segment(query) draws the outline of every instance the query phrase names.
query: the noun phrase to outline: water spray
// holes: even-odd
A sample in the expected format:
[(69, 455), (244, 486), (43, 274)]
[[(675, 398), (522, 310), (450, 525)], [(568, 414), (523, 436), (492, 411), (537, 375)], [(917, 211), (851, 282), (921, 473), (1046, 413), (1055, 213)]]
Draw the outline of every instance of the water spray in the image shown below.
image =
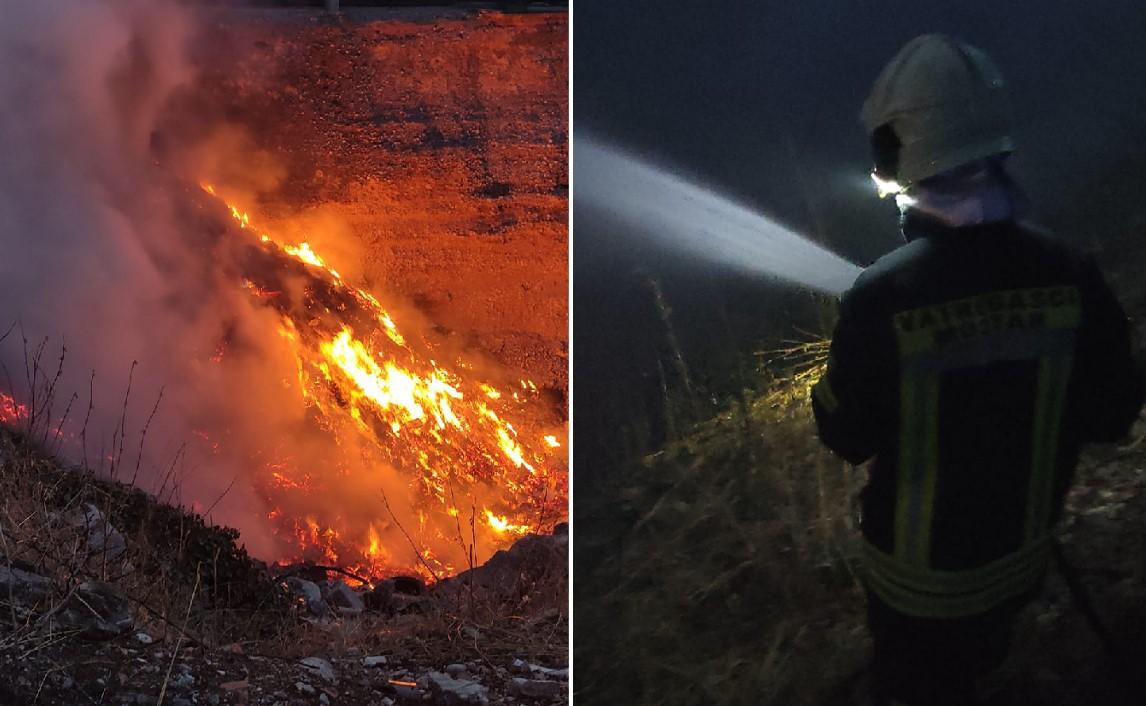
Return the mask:
[(824, 293), (838, 296), (852, 285), (861, 268), (781, 224), (713, 190), (588, 137), (578, 136), (575, 140), (574, 169), (577, 202), (608, 214), (629, 226), (699, 258), (768, 276)]

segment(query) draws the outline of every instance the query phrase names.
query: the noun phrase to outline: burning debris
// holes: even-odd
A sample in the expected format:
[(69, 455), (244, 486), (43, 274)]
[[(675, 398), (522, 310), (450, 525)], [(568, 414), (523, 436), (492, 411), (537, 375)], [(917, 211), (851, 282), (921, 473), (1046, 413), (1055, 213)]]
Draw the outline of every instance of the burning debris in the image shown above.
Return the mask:
[[(236, 242), (243, 286), (259, 304), (280, 316), (280, 340), (296, 361), (297, 378), (290, 382), (307, 414), (307, 436), (327, 449), (327, 462), (320, 469), (288, 455), (269, 458), (256, 482), (272, 508), (268, 514), (283, 538), (295, 545), (296, 557), (346, 567), (371, 577), (404, 566), (401, 546), (394, 546), (395, 529), (418, 548), (418, 564), (412, 568), (435, 580), (462, 568), (439, 557), (434, 546), (498, 547), (511, 537), (548, 530), (564, 516), (566, 502), (564, 457), (555, 435), (547, 433), (532, 407), (537, 404), (538, 386), (522, 379), (514, 389), (497, 388), (461, 359), (450, 366), (437, 361), (445, 352), (429, 334), (409, 335), (375, 296), (350, 284), (307, 243), (289, 244), (256, 227), (247, 213), (221, 199), (215, 186), (203, 183), (202, 192), (224, 204), (239, 232)], [(419, 504), (418, 527), (401, 527), (382, 493), (366, 509), (348, 507), (332, 515), (302, 514), (308, 496), (345, 482), (369, 488), (371, 474), (383, 467), (393, 467), (409, 477)], [(212, 359), (225, 364), (226, 348)], [(344, 449), (356, 450), (352, 459)]]

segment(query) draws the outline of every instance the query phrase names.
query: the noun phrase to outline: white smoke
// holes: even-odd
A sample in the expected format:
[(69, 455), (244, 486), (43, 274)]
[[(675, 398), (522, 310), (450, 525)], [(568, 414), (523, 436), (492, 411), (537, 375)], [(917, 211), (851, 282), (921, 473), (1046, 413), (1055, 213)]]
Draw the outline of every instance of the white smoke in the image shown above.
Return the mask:
[[(107, 468), (120, 418), (126, 411), (127, 447), (125, 465), (133, 468), (141, 430), (163, 387), (163, 401), (148, 433), (139, 485), (155, 491), (180, 444), (195, 442), (198, 425), (206, 416), (227, 422), (223, 402), (192, 388), (218, 382), (222, 372), (197, 370), (204, 352), (231, 327), (274, 332), (272, 319), (253, 310), (233, 287), (223, 286), (200, 250), (195, 252), (172, 199), (182, 185), (158, 166), (153, 151), (155, 131), (171, 101), (195, 77), (185, 53), (195, 28), (188, 12), (169, 0), (38, 0), (34, 2), (5, 2), (0, 17), (0, 326), (20, 325), (0, 347), (4, 387), (27, 396), (25, 352), (48, 340), (42, 362), (52, 375), (62, 344), (68, 352), (57, 391), (57, 416), (73, 392), (79, 397), (71, 412), (73, 434), (87, 409), (91, 371), (93, 412), (85, 436), (89, 464)], [(208, 453), (188, 453), (182, 481), (182, 500), (206, 507), (222, 496), (213, 519), (240, 527), (250, 549), (262, 544), (258, 504), (247, 483), (230, 483), (240, 471)], [(137, 361), (128, 406), (122, 405), (133, 360)], [(81, 452), (70, 442), (60, 450), (74, 458)]]

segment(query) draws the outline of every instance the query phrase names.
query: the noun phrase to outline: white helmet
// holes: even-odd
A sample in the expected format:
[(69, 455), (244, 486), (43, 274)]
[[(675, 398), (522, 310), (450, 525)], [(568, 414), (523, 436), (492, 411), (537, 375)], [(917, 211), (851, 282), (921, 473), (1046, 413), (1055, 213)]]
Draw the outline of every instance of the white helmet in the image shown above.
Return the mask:
[(918, 37), (906, 44), (881, 72), (862, 108), (861, 117), (871, 138), (876, 163), (875, 176), (906, 188), (919, 181), (970, 162), (1013, 150), (1005, 86), (1000, 72), (983, 51), (943, 35), (931, 34)]

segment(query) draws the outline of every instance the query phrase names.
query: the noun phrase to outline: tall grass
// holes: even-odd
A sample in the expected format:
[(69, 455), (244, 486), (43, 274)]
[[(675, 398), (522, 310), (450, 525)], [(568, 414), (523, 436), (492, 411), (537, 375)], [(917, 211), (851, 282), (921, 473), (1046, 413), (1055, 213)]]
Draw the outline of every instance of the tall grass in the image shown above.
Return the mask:
[(689, 435), (613, 474), (613, 485), (588, 507), (575, 507), (576, 700), (588, 704), (822, 704), (847, 685), (847, 678), (863, 666), (866, 639), (862, 618), (863, 597), (854, 570), (852, 543), (858, 534), (853, 503), (864, 474), (836, 460), (819, 445), (807, 400), (807, 388), (822, 367), (823, 342), (786, 348), (784, 374), (774, 376), (762, 393), (749, 392), (714, 419), (696, 426)]

